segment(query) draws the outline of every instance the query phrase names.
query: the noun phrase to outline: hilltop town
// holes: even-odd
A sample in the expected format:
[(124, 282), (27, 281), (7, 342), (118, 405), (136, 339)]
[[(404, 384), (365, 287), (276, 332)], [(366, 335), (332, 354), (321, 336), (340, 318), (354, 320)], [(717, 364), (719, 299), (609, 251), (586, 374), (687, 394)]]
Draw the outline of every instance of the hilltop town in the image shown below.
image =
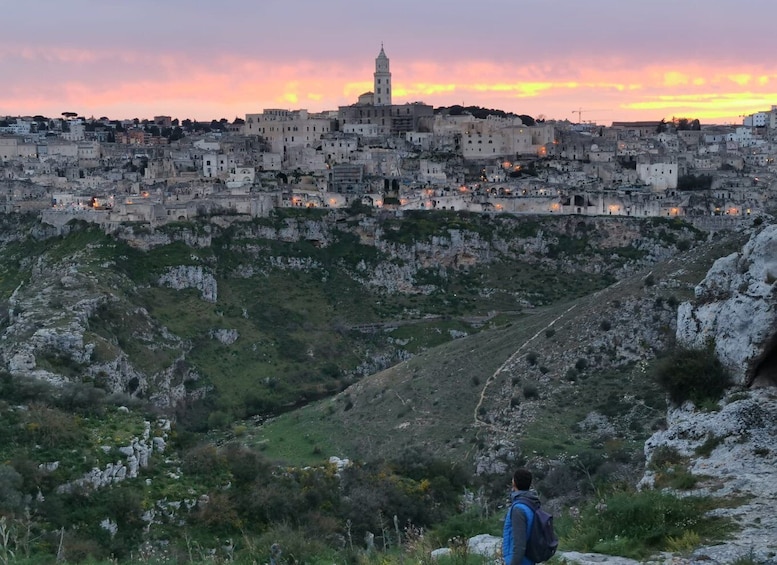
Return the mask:
[(777, 151), (777, 107), (745, 117), (741, 126), (705, 126), (692, 119), (646, 122), (615, 122), (607, 127), (583, 120), (583, 110), (577, 112), (579, 122), (546, 120), (471, 107), (436, 108), (421, 102), (393, 104), (390, 61), (382, 47), (375, 63), (373, 91), (362, 94), (354, 104), (319, 113), (303, 110), (269, 109), (240, 118), (199, 122), (163, 116), (146, 119), (85, 118), (74, 112), (63, 112), (61, 117), (7, 117), (0, 120), (0, 209), (6, 212), (38, 212), (49, 225), (62, 226), (74, 217), (96, 223), (109, 231), (129, 222), (159, 224), (215, 214), (265, 216), (278, 207), (340, 208), (358, 205), (394, 210), (458, 210), (488, 213), (610, 215), (644, 217), (682, 217), (706, 229), (729, 227), (769, 211)]

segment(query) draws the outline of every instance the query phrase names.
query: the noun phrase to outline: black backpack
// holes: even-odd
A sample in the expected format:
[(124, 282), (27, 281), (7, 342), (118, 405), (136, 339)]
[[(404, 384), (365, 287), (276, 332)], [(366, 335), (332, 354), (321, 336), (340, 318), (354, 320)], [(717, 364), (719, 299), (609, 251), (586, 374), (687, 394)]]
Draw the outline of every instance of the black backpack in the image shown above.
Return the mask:
[(558, 547), (558, 539), (555, 533), (553, 525), (553, 516), (527, 500), (518, 499), (514, 504), (519, 504), (527, 507), (532, 511), (534, 515), (530, 532), (527, 541), (525, 555), (530, 561), (537, 563), (546, 561), (553, 557)]

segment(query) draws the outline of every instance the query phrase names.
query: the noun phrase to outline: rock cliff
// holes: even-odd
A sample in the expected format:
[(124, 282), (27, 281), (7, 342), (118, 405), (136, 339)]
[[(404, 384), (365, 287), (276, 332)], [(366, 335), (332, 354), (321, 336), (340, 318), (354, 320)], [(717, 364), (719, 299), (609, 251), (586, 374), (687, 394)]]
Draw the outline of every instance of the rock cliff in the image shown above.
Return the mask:
[[(669, 410), (666, 429), (656, 433), (645, 443), (645, 453), (648, 464), (659, 453), (674, 452), (687, 461), (687, 469), (700, 480), (690, 494), (726, 497), (735, 502), (717, 510), (719, 515), (732, 517), (742, 529), (730, 540), (715, 546), (697, 548), (693, 559), (726, 564), (751, 553), (755, 559), (766, 562), (777, 553), (777, 522), (773, 510), (777, 501), (777, 450), (774, 446), (777, 435), (777, 393), (775, 375), (775, 332), (777, 328), (777, 297), (774, 284), (777, 279), (777, 226), (769, 226), (752, 236), (742, 250), (717, 260), (695, 291), (696, 301), (682, 304), (678, 311), (677, 340), (686, 345), (700, 348), (712, 342), (717, 356), (730, 370), (738, 385), (720, 401), (717, 411), (701, 410), (689, 402)], [(644, 487), (652, 486), (656, 478), (654, 471), (647, 471), (640, 484)]]
[(696, 300), (681, 305), (678, 311), (677, 341), (699, 349), (712, 340), (717, 356), (730, 370), (738, 383), (749, 385), (777, 384), (777, 294), (775, 284), (777, 280), (777, 225), (772, 225), (753, 236), (741, 251), (719, 259), (696, 289)]

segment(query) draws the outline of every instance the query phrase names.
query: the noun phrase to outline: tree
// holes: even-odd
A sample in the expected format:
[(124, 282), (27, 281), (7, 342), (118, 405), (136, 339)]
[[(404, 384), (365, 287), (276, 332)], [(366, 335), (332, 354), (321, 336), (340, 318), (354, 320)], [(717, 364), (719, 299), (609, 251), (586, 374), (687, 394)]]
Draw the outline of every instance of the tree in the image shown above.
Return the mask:
[(184, 137), (184, 133), (182, 129), (176, 125), (172, 130), (169, 136), (170, 141), (176, 141), (181, 139)]

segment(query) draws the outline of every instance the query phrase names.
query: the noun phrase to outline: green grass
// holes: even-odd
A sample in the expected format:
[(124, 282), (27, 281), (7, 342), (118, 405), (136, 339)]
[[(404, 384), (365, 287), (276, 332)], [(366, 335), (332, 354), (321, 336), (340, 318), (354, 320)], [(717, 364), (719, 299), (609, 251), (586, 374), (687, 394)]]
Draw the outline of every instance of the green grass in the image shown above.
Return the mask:
[[(267, 422), (255, 433), (250, 435), (246, 443), (262, 452), (269, 460), (288, 462), (300, 465), (315, 465), (328, 461), (330, 456), (349, 457), (348, 452), (343, 448), (339, 448), (339, 440), (344, 431), (340, 425), (333, 421), (321, 417), (310, 407), (306, 407), (289, 414), (275, 418)], [(332, 400), (325, 400), (324, 404), (331, 406)]]
[(713, 499), (698, 497), (685, 497), (681, 499), (657, 491), (617, 492), (608, 496), (602, 501), (595, 501), (583, 509), (577, 521), (566, 519), (558, 521), (562, 549), (602, 553), (637, 559), (643, 559), (658, 552), (667, 550), (672, 542), (692, 531), (703, 541), (714, 542), (729, 538), (736, 534), (736, 527), (730, 520), (709, 516), (708, 512), (718, 505)]

